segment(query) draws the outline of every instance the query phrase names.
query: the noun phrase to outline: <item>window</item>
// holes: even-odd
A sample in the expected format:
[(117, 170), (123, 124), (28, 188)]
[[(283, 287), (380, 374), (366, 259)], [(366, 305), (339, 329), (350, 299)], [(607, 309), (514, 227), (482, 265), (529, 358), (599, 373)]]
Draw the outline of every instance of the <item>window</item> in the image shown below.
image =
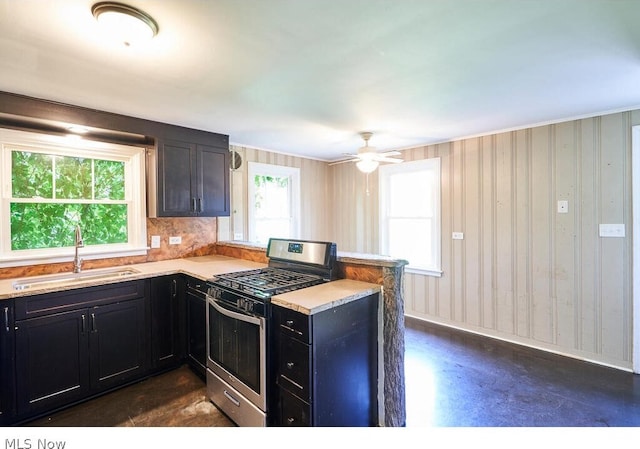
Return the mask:
[(396, 258), (408, 260), (407, 271), (440, 276), (441, 272), (440, 199), (440, 158), (424, 160), (380, 167), (380, 247), (382, 252)]
[(248, 217), (249, 221), (249, 241), (265, 243), (272, 237), (287, 238), (299, 238), (299, 168), (265, 164), (250, 162), (248, 167), (249, 181), (248, 193), (249, 197)]
[(145, 253), (146, 239), (144, 172), (144, 148), (94, 142), (80, 139), (7, 130), (0, 130), (2, 189), (2, 204), (0, 232), (0, 266), (27, 264), (39, 259), (43, 262), (66, 260), (73, 252), (75, 226), (81, 226), (85, 246), (81, 251), (84, 258), (110, 257)]

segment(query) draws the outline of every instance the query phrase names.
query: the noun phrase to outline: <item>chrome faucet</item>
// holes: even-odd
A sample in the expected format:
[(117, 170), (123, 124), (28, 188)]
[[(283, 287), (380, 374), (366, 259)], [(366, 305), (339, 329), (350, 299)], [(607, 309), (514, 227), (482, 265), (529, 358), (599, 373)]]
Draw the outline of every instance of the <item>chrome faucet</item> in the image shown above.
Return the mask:
[(85, 246), (82, 237), (81, 230), (79, 225), (77, 225), (75, 231), (75, 252), (73, 272), (77, 273), (81, 272), (82, 259), (79, 258), (78, 253), (78, 249)]

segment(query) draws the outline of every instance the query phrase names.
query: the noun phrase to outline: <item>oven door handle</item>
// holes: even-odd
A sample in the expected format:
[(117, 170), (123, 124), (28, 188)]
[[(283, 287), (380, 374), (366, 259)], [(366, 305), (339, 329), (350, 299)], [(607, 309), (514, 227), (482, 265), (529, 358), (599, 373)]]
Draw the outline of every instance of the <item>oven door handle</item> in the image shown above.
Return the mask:
[(230, 318), (237, 319), (237, 320), (253, 324), (256, 324), (262, 327), (264, 318), (254, 317), (255, 316), (240, 313), (229, 310), (218, 303), (216, 299), (208, 295), (208, 300), (209, 304), (213, 306), (218, 312)]

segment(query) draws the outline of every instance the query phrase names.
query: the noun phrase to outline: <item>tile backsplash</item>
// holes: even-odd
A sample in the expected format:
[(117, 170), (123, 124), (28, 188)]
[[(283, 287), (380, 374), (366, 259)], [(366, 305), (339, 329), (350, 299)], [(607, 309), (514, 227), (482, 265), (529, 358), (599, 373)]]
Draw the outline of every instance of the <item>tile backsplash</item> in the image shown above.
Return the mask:
[[(146, 256), (139, 256), (91, 260), (84, 260), (83, 269), (99, 268), (180, 258), (206, 255), (215, 253), (215, 244), (217, 240), (217, 218), (213, 217), (199, 218), (184, 218), (147, 218), (147, 245), (150, 246), (151, 236), (156, 235), (160, 236), (161, 243), (160, 248), (149, 249)], [(70, 257), (69, 262), (50, 264), (43, 264), (4, 268), (0, 270), (0, 279), (14, 278), (26, 276), (48, 274), (72, 271), (73, 263)], [(181, 243), (174, 245), (169, 245), (169, 238), (174, 236), (181, 238)]]

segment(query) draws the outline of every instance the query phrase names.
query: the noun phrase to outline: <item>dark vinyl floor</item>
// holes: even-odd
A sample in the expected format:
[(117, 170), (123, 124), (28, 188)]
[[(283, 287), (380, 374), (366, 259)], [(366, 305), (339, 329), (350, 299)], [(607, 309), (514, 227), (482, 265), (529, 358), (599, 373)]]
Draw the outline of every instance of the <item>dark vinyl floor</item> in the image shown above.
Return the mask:
[[(474, 427), (567, 427), (640, 426), (640, 376), (453, 330), (407, 318), (405, 360), (407, 419), (407, 427), (453, 427), (457, 426)], [(83, 427), (88, 426), (137, 426), (146, 427), (191, 426), (208, 427), (233, 426), (231, 422), (207, 400), (204, 382), (185, 366), (27, 424), (35, 426)]]
[(618, 370), (507, 343), (415, 320), (408, 318), (406, 322), (406, 350), (405, 359), (407, 426), (418, 426), (565, 427), (599, 427), (640, 426), (640, 376)]

